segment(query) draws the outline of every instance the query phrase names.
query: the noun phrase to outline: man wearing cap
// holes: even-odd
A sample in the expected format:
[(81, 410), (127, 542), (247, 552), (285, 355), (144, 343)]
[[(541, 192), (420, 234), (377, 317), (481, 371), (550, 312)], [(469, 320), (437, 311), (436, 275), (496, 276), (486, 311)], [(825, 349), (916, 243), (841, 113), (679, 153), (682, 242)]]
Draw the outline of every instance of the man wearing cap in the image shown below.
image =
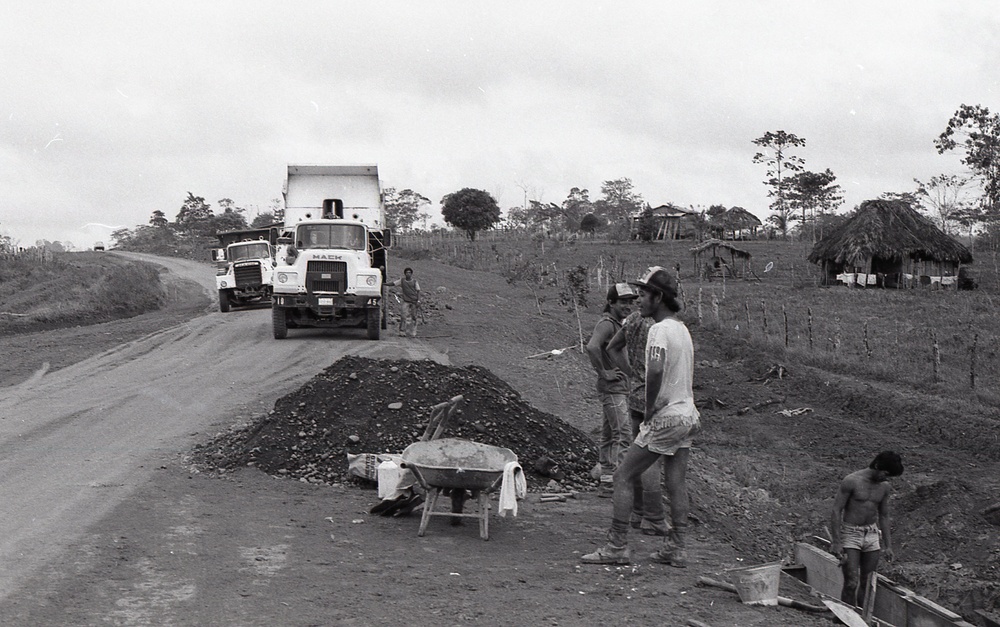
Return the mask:
[(635, 289), (625, 283), (617, 283), (609, 289), (603, 315), (596, 325), (585, 350), (597, 374), (597, 391), (603, 407), (602, 430), (598, 448), (601, 472), (598, 496), (611, 497), (613, 490), (613, 474), (631, 442), (630, 419), (627, 402), (629, 387), (628, 379), (624, 372), (615, 366), (607, 351), (607, 344), (621, 327), (621, 322), (629, 312), (638, 295)]
[(631, 283), (639, 288), (640, 313), (655, 320), (648, 334), (645, 353), (646, 377), (646, 393), (644, 418), (635, 439), (614, 474), (613, 517), (606, 544), (581, 558), (584, 563), (601, 564), (626, 564), (631, 561), (627, 538), (634, 497), (633, 486), (636, 479), (661, 457), (664, 465), (665, 486), (669, 496), (672, 526), (664, 541), (664, 547), (651, 555), (653, 561), (679, 567), (686, 566), (686, 537), (689, 500), (686, 485), (686, 469), (692, 438), (701, 430), (700, 417), (693, 400), (693, 345), (689, 331), (676, 315), (682, 308), (675, 280), (664, 268), (657, 266), (649, 269), (639, 281)]
[[(645, 350), (649, 329), (655, 323), (652, 318), (642, 316), (641, 311), (635, 310), (622, 321), (622, 327), (610, 341), (607, 350), (615, 364), (628, 374), (630, 385), (628, 404), (631, 421), (631, 434), (633, 438), (637, 435), (645, 416)], [(630, 518), (630, 525), (647, 535), (664, 536), (668, 533), (662, 497), (662, 465), (658, 460), (642, 474), (641, 479), (636, 481), (634, 487), (633, 512)]]

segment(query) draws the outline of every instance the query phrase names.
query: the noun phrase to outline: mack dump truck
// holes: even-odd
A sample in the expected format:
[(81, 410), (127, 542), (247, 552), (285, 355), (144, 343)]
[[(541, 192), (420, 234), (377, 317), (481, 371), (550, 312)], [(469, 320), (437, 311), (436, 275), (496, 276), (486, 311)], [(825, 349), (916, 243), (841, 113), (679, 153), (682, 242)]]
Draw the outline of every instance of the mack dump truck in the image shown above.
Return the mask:
[(345, 166), (289, 165), (283, 193), (285, 208), (282, 236), (278, 238), (272, 300), (272, 324), (274, 339), (286, 339), (289, 328), (314, 327), (364, 327), (369, 339), (379, 340), (380, 330), (386, 328), (385, 307), (386, 252), (392, 236), (385, 225), (383, 198), (376, 165)]
[(216, 234), (222, 248), (211, 251), (217, 266), (216, 279), (220, 312), (228, 312), (234, 307), (268, 303), (271, 299), (273, 271), (275, 263), (275, 254), (274, 243), (277, 238), (278, 230), (277, 225), (270, 228), (265, 228), (223, 232)]

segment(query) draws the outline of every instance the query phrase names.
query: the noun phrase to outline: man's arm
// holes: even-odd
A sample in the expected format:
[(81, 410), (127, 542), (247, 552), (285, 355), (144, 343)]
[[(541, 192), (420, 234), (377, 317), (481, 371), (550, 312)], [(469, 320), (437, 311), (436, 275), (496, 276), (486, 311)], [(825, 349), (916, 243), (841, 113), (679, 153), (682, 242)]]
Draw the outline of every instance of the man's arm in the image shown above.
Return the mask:
[(892, 561), (894, 557), (891, 543), (890, 526), (890, 502), (891, 488), (886, 484), (886, 491), (879, 504), (879, 526), (882, 533), (882, 539), (881, 543), (882, 553), (887, 561)]
[(631, 376), (632, 374), (630, 366), (625, 335), (625, 330), (622, 326), (613, 336), (609, 341), (607, 345), (606, 350), (613, 364), (622, 371)]
[(586, 351), (592, 365), (599, 377), (612, 382), (620, 376), (618, 370), (605, 370), (601, 359), (602, 353), (602, 348), (611, 338), (614, 328), (608, 320), (602, 320), (597, 324), (591, 337), (586, 346)]
[(835, 498), (831, 516), (831, 553), (842, 559), (843, 548), (842, 550), (841, 528), (843, 521), (843, 513), (849, 501), (853, 488), (852, 484), (848, 479), (844, 479), (840, 485), (837, 496)]
[(656, 399), (659, 393), (662, 383), (667, 352), (665, 347), (655, 345), (648, 348), (648, 357), (646, 363), (646, 387), (645, 418), (648, 421), (652, 416), (654, 411)]

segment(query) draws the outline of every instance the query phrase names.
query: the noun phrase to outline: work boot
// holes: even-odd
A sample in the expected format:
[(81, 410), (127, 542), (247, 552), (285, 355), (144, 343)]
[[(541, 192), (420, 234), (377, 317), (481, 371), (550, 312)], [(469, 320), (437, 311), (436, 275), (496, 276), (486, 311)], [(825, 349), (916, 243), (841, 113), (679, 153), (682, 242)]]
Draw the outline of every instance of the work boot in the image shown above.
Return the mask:
[(606, 544), (593, 552), (582, 556), (580, 561), (586, 564), (602, 564), (625, 565), (630, 564), (630, 551), (628, 547), (616, 547), (610, 544)]
[(602, 475), (599, 482), (597, 496), (603, 498), (609, 498), (613, 497), (614, 490), (613, 475)]
[(687, 555), (683, 533), (679, 533), (675, 527), (666, 535), (663, 547), (659, 550), (650, 555), (650, 559), (655, 562), (663, 564), (667, 564), (677, 568), (685, 568), (687, 565)]
[(658, 520), (654, 520), (643, 518), (638, 526), (637, 526), (644, 535), (664, 537), (668, 535), (669, 528), (664, 519)]
[(642, 516), (633, 512), (630, 516), (630, 520), (629, 522), (630, 526), (634, 529), (641, 529), (643, 521)]
[(613, 528), (608, 532), (607, 539), (607, 543), (593, 552), (582, 556), (581, 561), (588, 564), (604, 564), (625, 565), (630, 563), (630, 551), (627, 545), (627, 531), (619, 531)]

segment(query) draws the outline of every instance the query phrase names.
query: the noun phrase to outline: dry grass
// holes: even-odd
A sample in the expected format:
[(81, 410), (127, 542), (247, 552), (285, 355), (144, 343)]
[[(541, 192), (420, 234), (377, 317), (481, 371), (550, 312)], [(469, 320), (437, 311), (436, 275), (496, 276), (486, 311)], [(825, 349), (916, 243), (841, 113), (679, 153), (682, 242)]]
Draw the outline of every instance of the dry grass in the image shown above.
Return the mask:
[[(691, 249), (698, 243), (687, 241), (611, 243), (591, 240), (559, 241), (521, 236), (473, 242), (458, 239), (438, 242), (426, 247), (413, 240), (396, 253), (435, 257), (450, 264), (536, 281), (538, 289), (556, 294), (567, 270), (582, 264), (588, 268), (592, 294), (611, 281), (634, 278), (650, 265), (678, 266), (687, 309), (684, 316), (691, 324), (717, 325), (736, 345), (766, 351), (776, 360), (800, 363), (833, 372), (882, 381), (900, 386), (1000, 407), (1000, 394), (993, 391), (1000, 376), (1000, 337), (996, 328), (997, 282), (990, 267), (977, 267), (982, 288), (972, 291), (920, 289), (895, 290), (819, 287), (820, 268), (806, 260), (811, 244), (779, 242), (740, 242), (740, 248), (751, 252), (756, 280), (699, 280)], [(594, 297), (589, 308), (600, 307), (600, 297)]]

